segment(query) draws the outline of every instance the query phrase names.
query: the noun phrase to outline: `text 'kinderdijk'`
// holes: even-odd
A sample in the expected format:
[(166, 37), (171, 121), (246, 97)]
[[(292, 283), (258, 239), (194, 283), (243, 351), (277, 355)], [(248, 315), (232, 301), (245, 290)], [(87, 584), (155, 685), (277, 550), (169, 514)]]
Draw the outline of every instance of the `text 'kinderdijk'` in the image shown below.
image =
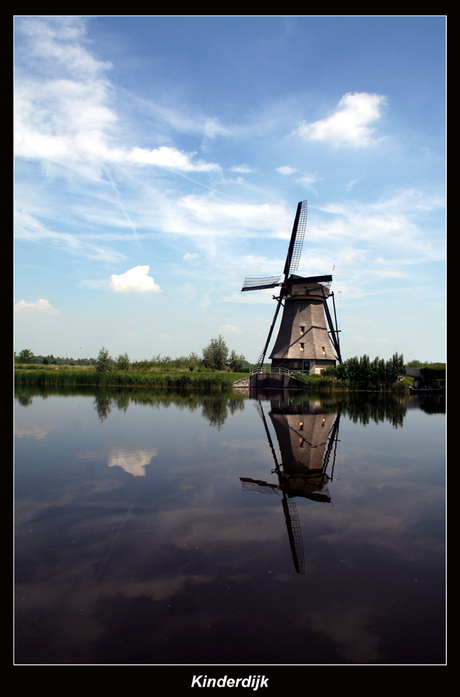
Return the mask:
[(191, 687), (198, 687), (202, 688), (211, 687), (242, 687), (249, 688), (255, 691), (263, 687), (268, 687), (268, 678), (264, 676), (249, 676), (246, 678), (234, 678), (226, 676), (219, 678), (211, 678), (206, 675), (194, 675), (192, 680)]

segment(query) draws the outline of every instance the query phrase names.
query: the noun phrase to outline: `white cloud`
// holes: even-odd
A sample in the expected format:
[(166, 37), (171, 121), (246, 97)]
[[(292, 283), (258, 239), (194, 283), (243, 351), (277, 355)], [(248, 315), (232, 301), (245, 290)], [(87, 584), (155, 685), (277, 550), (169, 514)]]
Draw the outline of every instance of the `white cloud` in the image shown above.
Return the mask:
[(28, 45), (29, 58), (41, 58), (51, 63), (62, 71), (70, 70), (83, 78), (87, 79), (110, 67), (110, 63), (98, 61), (82, 45), (86, 38), (85, 21), (78, 16), (74, 17), (57, 16), (44, 19), (40, 17), (22, 18), (20, 23), (16, 24), (17, 31), (33, 39)]
[(230, 167), (229, 169), (230, 171), (245, 174), (249, 173), (253, 171), (251, 167), (248, 164), (244, 163), (243, 164)]
[(33, 302), (29, 302), (22, 300), (15, 304), (15, 311), (19, 312), (27, 308), (33, 310), (41, 312), (54, 313), (59, 312), (54, 308), (53, 308), (49, 302), (45, 299), (39, 299)]
[(110, 289), (116, 292), (156, 292), (160, 291), (160, 287), (155, 283), (153, 278), (148, 276), (149, 266), (137, 266), (120, 275), (112, 274), (109, 286)]
[(116, 151), (112, 155), (116, 160), (120, 159), (128, 163), (143, 165), (147, 165), (175, 169), (179, 171), (194, 172), (212, 171), (221, 170), (220, 166), (214, 163), (208, 163), (202, 160), (193, 161), (193, 158), (196, 153), (185, 153), (173, 147), (161, 146), (158, 148), (150, 150), (145, 148), (135, 147), (130, 151)]
[[(242, 237), (257, 236), (261, 233), (265, 236), (280, 236), (289, 238), (292, 221), (292, 211), (286, 210), (285, 206), (275, 203), (256, 204), (220, 201), (212, 197), (192, 194), (182, 197), (172, 211), (174, 228), (175, 232), (196, 235), (207, 235), (210, 230), (215, 234), (216, 229), (220, 238), (227, 237), (231, 239)], [(180, 215), (186, 216), (181, 220)]]
[(322, 179), (315, 174), (311, 175), (309, 174), (305, 174), (297, 179), (297, 182), (306, 188), (311, 190), (315, 193), (318, 193), (312, 185), (321, 180)]
[(198, 253), (194, 252), (196, 253), (186, 253), (183, 257), (184, 260), (187, 261), (192, 261), (198, 258), (199, 257)]
[(288, 165), (286, 166), (281, 166), (277, 168), (276, 167), (276, 171), (280, 173), (280, 174), (287, 175), (293, 174), (296, 170), (296, 169)]
[(227, 334), (237, 334), (241, 333), (241, 329), (235, 325), (228, 324), (226, 325), (221, 325), (219, 329), (222, 333)]
[[(58, 21), (35, 19), (22, 21), (19, 30), (31, 40), (23, 50), (26, 55), (28, 50), (40, 77), (35, 80), (24, 78), (21, 68), (17, 70), (15, 85), (15, 156), (73, 167), (77, 165), (89, 172), (90, 166), (94, 169), (103, 164), (114, 164), (157, 167), (184, 172), (220, 171), (220, 165), (195, 159), (196, 152), (187, 153), (173, 147), (163, 145), (151, 148), (136, 146), (129, 148), (113, 145), (121, 135), (118, 115), (113, 109), (113, 90), (105, 74), (112, 65), (94, 59), (84, 46), (84, 22), (62, 19)], [(213, 135), (221, 130), (215, 122), (206, 123), (206, 134)]]
[(23, 210), (19, 210), (15, 212), (15, 235), (16, 239), (21, 240), (39, 242), (49, 242), (58, 249), (63, 249), (71, 254), (87, 256), (89, 259), (100, 260), (107, 262), (121, 262), (125, 257), (125, 255), (117, 251), (106, 246), (97, 245), (83, 237), (79, 237), (73, 233), (51, 230), (39, 221), (37, 217)]
[(228, 129), (220, 125), (220, 124), (217, 118), (207, 118), (204, 128), (204, 134), (206, 138), (213, 138), (219, 135), (228, 135)]
[(346, 93), (338, 103), (336, 111), (327, 118), (310, 124), (303, 122), (296, 131), (299, 135), (309, 140), (329, 142), (335, 145), (348, 145), (357, 147), (370, 145), (376, 142), (372, 136), (373, 130), (369, 125), (381, 118), (381, 109), (386, 103), (385, 97), (377, 94), (359, 93)]

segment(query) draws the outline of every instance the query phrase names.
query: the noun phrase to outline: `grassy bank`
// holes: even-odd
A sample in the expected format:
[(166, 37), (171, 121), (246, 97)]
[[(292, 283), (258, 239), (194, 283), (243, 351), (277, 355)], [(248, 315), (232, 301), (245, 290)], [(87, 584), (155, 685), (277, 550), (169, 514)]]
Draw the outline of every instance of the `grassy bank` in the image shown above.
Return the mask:
[(367, 384), (346, 379), (342, 379), (323, 371), (323, 373), (318, 375), (314, 374), (309, 375), (297, 374), (294, 377), (307, 388), (314, 391), (327, 392), (335, 391), (342, 392), (394, 392), (401, 393), (408, 392), (413, 383), (413, 378), (404, 377), (392, 383), (384, 384), (380, 383), (372, 384)]
[(186, 389), (199, 389), (206, 390), (230, 388), (234, 381), (244, 377), (247, 373), (172, 371), (140, 371), (136, 370), (99, 372), (93, 369), (89, 369), (65, 367), (45, 368), (36, 366), (32, 369), (26, 368), (15, 368), (15, 384), (22, 385), (87, 386), (123, 386)]

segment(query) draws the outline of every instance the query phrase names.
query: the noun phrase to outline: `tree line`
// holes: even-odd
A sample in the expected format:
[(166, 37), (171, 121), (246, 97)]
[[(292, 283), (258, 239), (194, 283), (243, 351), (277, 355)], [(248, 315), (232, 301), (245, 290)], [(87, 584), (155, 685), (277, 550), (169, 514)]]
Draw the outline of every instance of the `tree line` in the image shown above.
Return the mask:
[(250, 365), (242, 354), (237, 354), (236, 350), (230, 350), (222, 336), (220, 334), (217, 338), (213, 338), (207, 346), (202, 349), (202, 357), (192, 351), (189, 355), (176, 358), (168, 356), (155, 355), (150, 359), (145, 359), (132, 362), (126, 352), (114, 358), (110, 354), (109, 350), (103, 346), (99, 352), (97, 358), (74, 359), (54, 357), (54, 355), (44, 356), (37, 356), (29, 349), (22, 350), (15, 358), (15, 364), (25, 364), (85, 366), (93, 366), (99, 372), (137, 370), (161, 369), (165, 370), (216, 371), (242, 372)]
[[(105, 347), (101, 348), (97, 358), (81, 359), (56, 358), (52, 355), (48, 356), (35, 356), (31, 350), (22, 350), (15, 358), (15, 363), (20, 364), (93, 366), (100, 373), (112, 371), (147, 371), (151, 370), (172, 371), (222, 372), (226, 371), (238, 373), (244, 372), (251, 366), (244, 357), (229, 349), (223, 337), (220, 335), (203, 348), (201, 357), (194, 353), (176, 358), (158, 355), (139, 361), (131, 361), (127, 353), (121, 354), (114, 359)], [(445, 363), (430, 363), (413, 360), (405, 365), (403, 356), (396, 353), (388, 360), (377, 357), (372, 360), (366, 355), (345, 360), (342, 364), (324, 369), (321, 378), (333, 378), (344, 385), (363, 390), (385, 389), (404, 379), (407, 367), (416, 367), (421, 369), (427, 384), (437, 384), (445, 379)]]
[(387, 388), (399, 381), (403, 379), (406, 373), (406, 369), (403, 356), (396, 353), (388, 360), (377, 357), (371, 361), (369, 356), (365, 355), (348, 359), (341, 364), (334, 367), (327, 368), (323, 373), (334, 377), (346, 384), (353, 385), (355, 389), (369, 390)]

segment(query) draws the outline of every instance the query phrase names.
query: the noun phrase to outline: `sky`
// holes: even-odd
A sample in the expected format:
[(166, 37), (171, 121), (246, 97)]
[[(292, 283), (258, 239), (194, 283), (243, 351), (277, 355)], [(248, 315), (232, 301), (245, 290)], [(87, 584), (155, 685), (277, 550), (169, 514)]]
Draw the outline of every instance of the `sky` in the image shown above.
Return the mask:
[(282, 274), (297, 203), (308, 200), (308, 220), (298, 274), (307, 275), (332, 274), (343, 359), (365, 355), (387, 359), (397, 352), (407, 360), (446, 361), (446, 17), (440, 16), (14, 16), (14, 349), (74, 359), (96, 357), (103, 346), (114, 358), (126, 352), (131, 360), (202, 354), (202, 349), (221, 334), (229, 348), (254, 363), (261, 353), (276, 306), (272, 291), (240, 292), (245, 278)]

